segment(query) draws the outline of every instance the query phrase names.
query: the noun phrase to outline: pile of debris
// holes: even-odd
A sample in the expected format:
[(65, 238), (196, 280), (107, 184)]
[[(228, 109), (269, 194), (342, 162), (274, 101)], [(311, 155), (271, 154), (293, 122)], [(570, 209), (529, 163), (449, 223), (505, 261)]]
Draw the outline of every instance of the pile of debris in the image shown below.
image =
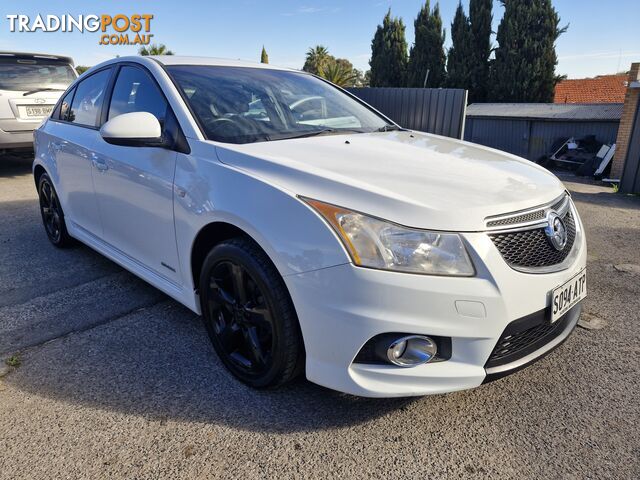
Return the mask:
[(597, 141), (594, 135), (590, 135), (580, 139), (576, 139), (573, 137), (562, 139), (554, 143), (551, 154), (543, 158), (539, 163), (547, 168), (562, 168), (574, 170), (576, 175), (585, 176), (592, 176), (599, 181), (609, 173), (611, 166), (611, 161), (615, 152), (616, 144), (603, 144)]

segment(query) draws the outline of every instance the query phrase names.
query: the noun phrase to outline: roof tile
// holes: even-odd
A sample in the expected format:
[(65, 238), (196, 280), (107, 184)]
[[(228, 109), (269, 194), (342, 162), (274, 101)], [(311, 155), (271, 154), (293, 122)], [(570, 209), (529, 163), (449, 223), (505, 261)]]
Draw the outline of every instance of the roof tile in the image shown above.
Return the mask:
[(555, 88), (554, 103), (623, 103), (628, 82), (628, 76), (625, 74), (617, 75), (604, 75), (593, 78), (579, 79), (569, 79), (560, 81)]

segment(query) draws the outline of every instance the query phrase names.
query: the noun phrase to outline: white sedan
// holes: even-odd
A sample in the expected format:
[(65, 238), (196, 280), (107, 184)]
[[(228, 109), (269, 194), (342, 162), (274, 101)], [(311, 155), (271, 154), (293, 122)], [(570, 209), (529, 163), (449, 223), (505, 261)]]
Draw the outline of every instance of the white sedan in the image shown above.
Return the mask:
[(568, 192), (554, 175), (524, 159), (461, 141), (403, 129), (375, 110), (327, 81), (303, 72), (226, 60), (170, 56), (117, 58), (94, 67), (71, 85), (44, 124), (36, 131), (34, 172), (46, 234), (56, 247), (66, 247), (78, 239), (201, 315), (221, 362), (240, 380), (256, 388), (279, 386), (304, 373), (309, 380), (340, 391), (363, 396), (402, 396), (432, 394), (475, 387), (528, 365), (564, 341), (575, 327), (586, 291), (586, 243), (582, 224)]

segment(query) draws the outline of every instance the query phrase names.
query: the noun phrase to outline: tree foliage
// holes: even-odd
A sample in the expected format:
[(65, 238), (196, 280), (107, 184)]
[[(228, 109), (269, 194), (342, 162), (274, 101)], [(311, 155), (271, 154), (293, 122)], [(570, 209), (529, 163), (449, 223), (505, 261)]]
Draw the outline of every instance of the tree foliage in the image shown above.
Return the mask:
[(306, 58), (303, 70), (314, 74), (326, 79), (335, 84), (344, 87), (362, 86), (364, 79), (363, 73), (356, 69), (349, 60), (342, 58), (337, 58), (330, 54), (327, 48), (321, 45), (311, 48), (307, 51)]
[(148, 46), (141, 46), (138, 52), (142, 56), (159, 55), (174, 55), (174, 53), (170, 50), (163, 44), (152, 44)]
[(261, 54), (261, 58), (260, 62), (264, 64), (268, 64), (269, 62), (269, 58), (266, 50), (264, 46), (262, 48)]
[(555, 42), (566, 29), (559, 27), (560, 19), (550, 0), (500, 0), (506, 10), (498, 28), (497, 37), (498, 46), (495, 51), (494, 67), (491, 73), (492, 100), (503, 102), (552, 102), (556, 82), (555, 67), (557, 63), (557, 56), (555, 50)]
[(469, 20), (464, 11), (462, 4), (459, 3), (451, 26), (452, 46), (449, 50), (447, 61), (447, 83), (450, 88), (461, 88), (469, 90), (472, 86), (471, 79), (470, 59), (473, 50), (471, 28)]
[(75, 67), (76, 71), (79, 74), (77, 75), (81, 75), (91, 67), (88, 66), (79, 65)]
[(491, 52), (492, 14), (493, 0), (470, 0), (469, 9), (469, 18), (471, 33), (472, 50), (468, 60), (471, 79), (469, 96), (470, 102), (482, 102), (487, 100), (489, 89), (490, 61), (489, 59)]
[(445, 33), (443, 29), (438, 2), (431, 11), (429, 0), (427, 0), (423, 6), (414, 22), (415, 32), (415, 40), (410, 53), (408, 69), (408, 76), (407, 87), (440, 87), (444, 84), (446, 75), (445, 68), (446, 58), (444, 49)]
[(344, 60), (344, 62), (335, 61), (328, 64), (322, 71), (320, 76), (336, 85), (343, 87), (351, 87), (355, 85), (357, 76), (356, 71), (353, 67), (349, 67), (346, 63), (351, 63), (346, 60), (342, 59), (337, 60)]
[(372, 55), (370, 61), (370, 85), (373, 87), (403, 87), (406, 83), (407, 66), (408, 62), (407, 51), (407, 43), (405, 37), (405, 26), (401, 19), (394, 17), (392, 19), (390, 8), (383, 20), (382, 25), (378, 25), (372, 43)]
[(318, 45), (307, 50), (303, 71), (309, 72), (317, 75), (327, 67), (333, 57), (329, 53), (327, 48), (322, 45)]

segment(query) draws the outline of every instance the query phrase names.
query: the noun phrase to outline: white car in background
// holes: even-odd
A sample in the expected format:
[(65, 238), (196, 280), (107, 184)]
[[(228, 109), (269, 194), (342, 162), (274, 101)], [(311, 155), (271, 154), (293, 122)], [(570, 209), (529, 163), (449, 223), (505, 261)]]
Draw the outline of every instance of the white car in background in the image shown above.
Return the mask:
[(34, 173), (44, 225), (50, 241), (62, 248), (77, 238), (203, 316), (205, 327), (223, 364), (239, 379), (257, 388), (282, 385), (304, 372), (309, 380), (340, 391), (363, 396), (402, 396), (432, 394), (470, 388), (520, 369), (549, 352), (567, 338), (576, 325), (586, 291), (586, 241), (581, 221), (569, 194), (554, 175), (525, 159), (458, 140), (405, 130), (353, 96), (314, 75), (265, 65), (213, 59), (170, 56), (116, 58), (93, 68), (71, 86), (35, 135)]
[(33, 146), (33, 132), (51, 112), (61, 95), (78, 76), (71, 58), (63, 56), (33, 53), (0, 52), (0, 152), (20, 150), (31, 150)]

